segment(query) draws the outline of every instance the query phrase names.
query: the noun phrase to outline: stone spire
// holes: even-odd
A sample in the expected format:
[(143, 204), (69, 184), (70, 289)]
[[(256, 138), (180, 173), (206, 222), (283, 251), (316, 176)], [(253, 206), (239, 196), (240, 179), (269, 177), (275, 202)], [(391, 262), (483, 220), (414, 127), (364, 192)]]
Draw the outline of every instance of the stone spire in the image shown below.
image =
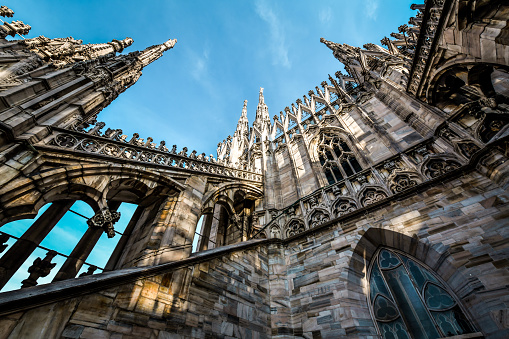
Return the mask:
[(168, 50), (173, 48), (177, 42), (177, 39), (170, 39), (162, 44), (149, 47), (142, 51), (138, 57), (138, 58), (142, 63), (144, 67), (153, 62), (162, 56), (164, 52)]
[(261, 132), (267, 127), (270, 127), (270, 118), (267, 105), (265, 104), (264, 99), (263, 92), (263, 88), (260, 88), (259, 97), (259, 101), (256, 112), (256, 117), (254, 122), (254, 126)]
[(333, 51), (334, 57), (338, 59), (342, 63), (346, 66), (352, 63), (358, 63), (357, 60), (359, 53), (358, 54), (359, 49), (349, 45), (345, 44), (340, 44), (329, 41), (323, 38), (320, 38), (320, 42), (324, 43), (327, 47)]
[(247, 136), (249, 128), (249, 124), (247, 116), (247, 100), (244, 100), (244, 103), (241, 115), (238, 122), (237, 127), (235, 134), (235, 135), (240, 137)]
[(340, 61), (345, 67), (345, 70), (357, 81), (355, 82), (361, 83), (363, 78), (363, 68), (360, 61), (360, 49), (346, 44), (340, 44), (329, 41), (323, 38), (320, 38), (320, 41), (325, 44), (328, 48), (332, 50), (334, 57)]

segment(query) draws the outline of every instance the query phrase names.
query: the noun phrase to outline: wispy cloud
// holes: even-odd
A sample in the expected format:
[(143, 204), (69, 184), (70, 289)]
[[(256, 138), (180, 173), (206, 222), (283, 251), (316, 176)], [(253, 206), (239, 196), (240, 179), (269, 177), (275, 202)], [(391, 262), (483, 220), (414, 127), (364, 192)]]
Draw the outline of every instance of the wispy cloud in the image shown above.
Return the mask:
[(379, 5), (380, 0), (366, 0), (365, 3), (366, 14), (368, 18), (375, 20), (376, 20), (378, 12), (377, 12)]
[(319, 14), (319, 21), (323, 24), (327, 25), (331, 23), (332, 17), (332, 11), (330, 7), (326, 7), (328, 8), (324, 8), (320, 9)]
[(204, 77), (207, 72), (207, 63), (209, 55), (209, 52), (206, 48), (201, 55), (194, 55), (193, 67), (191, 70), (191, 74), (194, 79), (199, 80), (203, 80)]
[(265, 0), (258, 0), (256, 3), (256, 12), (260, 18), (268, 24), (271, 38), (269, 42), (270, 42), (270, 48), (273, 55), (273, 65), (281, 65), (284, 67), (289, 68), (291, 67), (291, 63), (288, 56), (288, 48), (285, 39), (285, 34), (280, 21), (277, 17), (274, 11)]

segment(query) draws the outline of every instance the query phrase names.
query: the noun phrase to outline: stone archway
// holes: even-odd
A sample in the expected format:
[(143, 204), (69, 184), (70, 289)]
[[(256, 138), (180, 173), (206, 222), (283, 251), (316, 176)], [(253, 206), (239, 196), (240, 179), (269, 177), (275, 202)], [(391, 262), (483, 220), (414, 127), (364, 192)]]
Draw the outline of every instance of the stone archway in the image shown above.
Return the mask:
[[(348, 317), (361, 316), (362, 320), (359, 324), (369, 324), (370, 331), (374, 331), (374, 325), (369, 310), (367, 298), (368, 284), (367, 280), (368, 268), (373, 257), (380, 247), (385, 247), (395, 249), (410, 255), (425, 264), (439, 276), (453, 291), (468, 311), (470, 320), (479, 328), (487, 333), (491, 331), (488, 326), (496, 326), (488, 315), (489, 301), (471, 296), (485, 287), (475, 275), (465, 272), (466, 267), (454, 259), (449, 252), (449, 248), (441, 243), (432, 243), (418, 240), (417, 237), (413, 237), (386, 229), (378, 228), (371, 228), (364, 232), (357, 235), (348, 267), (346, 281), (347, 299), (357, 301), (344, 309)], [(347, 331), (351, 333), (364, 333), (368, 330), (366, 326), (353, 324)], [(482, 318), (486, 321), (480, 326), (477, 320)]]

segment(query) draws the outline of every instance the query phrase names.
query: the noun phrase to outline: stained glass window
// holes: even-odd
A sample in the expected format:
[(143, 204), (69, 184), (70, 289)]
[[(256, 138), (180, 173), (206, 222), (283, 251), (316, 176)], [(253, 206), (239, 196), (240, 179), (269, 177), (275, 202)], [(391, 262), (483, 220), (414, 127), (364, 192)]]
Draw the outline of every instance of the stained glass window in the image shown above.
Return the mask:
[(432, 272), (414, 259), (402, 253), (383, 248), (375, 254), (372, 261), (369, 280), (370, 289), (369, 302), (373, 318), (379, 333), (385, 339), (435, 339), (475, 332), (466, 317), (455, 297), (449, 292), (444, 283), (439, 280)]

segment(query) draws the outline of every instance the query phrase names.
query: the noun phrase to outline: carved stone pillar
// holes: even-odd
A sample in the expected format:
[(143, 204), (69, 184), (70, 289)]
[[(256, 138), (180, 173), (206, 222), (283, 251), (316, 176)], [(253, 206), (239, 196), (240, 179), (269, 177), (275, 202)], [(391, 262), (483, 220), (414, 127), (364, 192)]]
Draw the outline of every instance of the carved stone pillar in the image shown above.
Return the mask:
[(115, 269), (119, 260), (126, 245), (129, 239), (143, 212), (145, 208), (141, 206), (138, 206), (130, 220), (114, 250), (103, 271), (110, 271)]
[(70, 200), (63, 200), (52, 203), (51, 205), (34, 223), (12, 247), (4, 254), (0, 260), (0, 288), (2, 288), (27, 259), (70, 208), (73, 205), (74, 201)]
[(58, 272), (53, 281), (57, 281), (64, 280), (76, 277), (77, 274), (100, 238), (104, 230), (110, 239), (115, 235), (113, 225), (120, 217), (120, 213), (115, 211), (119, 207), (120, 203), (115, 202), (109, 206), (113, 210), (105, 209), (98, 212), (91, 218), (87, 221), (89, 227)]

